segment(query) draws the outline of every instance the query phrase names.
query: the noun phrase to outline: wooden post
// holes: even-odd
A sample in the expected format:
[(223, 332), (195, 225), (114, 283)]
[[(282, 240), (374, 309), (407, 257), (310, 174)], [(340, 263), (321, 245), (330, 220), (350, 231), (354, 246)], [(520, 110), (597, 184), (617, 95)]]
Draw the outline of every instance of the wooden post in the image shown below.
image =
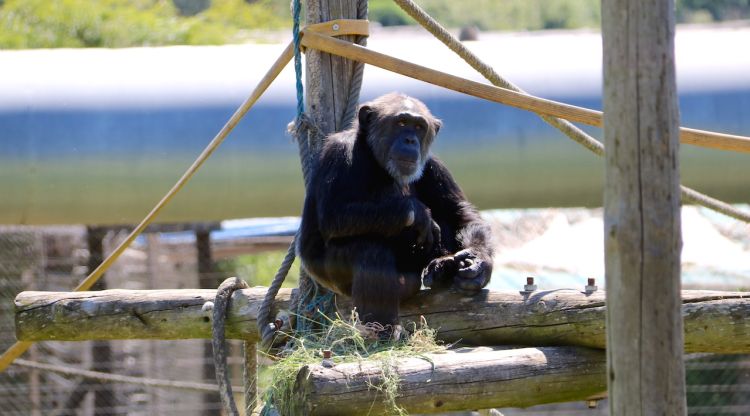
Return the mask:
[(674, 1), (612, 0), (602, 2), (602, 21), (604, 64), (604, 128), (606, 155), (605, 226), (608, 378), (611, 415), (686, 415), (685, 378), (683, 359), (683, 325), (680, 310), (680, 261), (681, 239), (678, 146), (678, 120), (674, 60)]
[[(355, 62), (312, 49), (308, 49), (305, 55), (306, 74), (305, 105), (305, 112), (315, 125), (316, 129), (324, 136), (344, 129), (344, 116), (346, 112), (352, 85)], [(368, 0), (306, 0), (305, 21), (307, 25), (338, 19), (357, 19), (358, 2)], [(315, 140), (308, 144), (299, 143), (300, 149), (310, 145), (309, 151), (313, 154), (307, 155), (301, 150), (301, 157), (315, 157), (321, 148), (323, 136), (313, 135)], [(310, 160), (301, 160), (306, 190), (311, 179), (308, 167), (313, 165)], [(312, 282), (311, 278), (302, 267), (300, 273), (300, 288), (305, 287)], [(321, 287), (316, 291), (321, 295), (327, 291)], [(352, 36), (344, 36), (343, 40), (353, 40)]]
[[(305, 110), (316, 123), (318, 128), (325, 134), (341, 131), (347, 127), (343, 125), (343, 116), (347, 106), (354, 65), (354, 61), (314, 50), (309, 48), (305, 54), (306, 70), (306, 93)], [(357, 0), (307, 0), (306, 5), (306, 21), (308, 25), (336, 19), (357, 19)], [(353, 37), (347, 36), (340, 39), (350, 41)], [(313, 143), (313, 149), (317, 148), (321, 143)]]
[[(111, 386), (104, 384), (96, 385), (89, 380), (83, 380), (81, 383), (87, 386), (89, 390), (94, 392), (94, 405), (96, 414), (104, 416), (116, 414), (111, 410), (117, 407), (116, 397)], [(89, 273), (96, 269), (102, 262), (105, 257), (103, 241), (108, 231), (106, 228), (88, 226), (87, 229), (87, 243), (89, 252), (88, 269)], [(92, 370), (108, 373), (112, 371), (112, 352), (110, 342), (95, 340), (91, 344), (93, 362), (92, 365)], [(107, 290), (106, 280), (102, 277), (93, 287), (92, 290)]]
[[(198, 228), (194, 232), (196, 239), (196, 257), (199, 279), (199, 288), (210, 289), (217, 288), (221, 282), (216, 275), (212, 256), (210, 230)], [(203, 342), (202, 367), (202, 380), (211, 382), (216, 379), (216, 372), (213, 360), (213, 352), (211, 341)], [(203, 404), (203, 408), (201, 414), (207, 416), (214, 415), (216, 412), (214, 405), (222, 403), (218, 392), (204, 392), (202, 400)]]

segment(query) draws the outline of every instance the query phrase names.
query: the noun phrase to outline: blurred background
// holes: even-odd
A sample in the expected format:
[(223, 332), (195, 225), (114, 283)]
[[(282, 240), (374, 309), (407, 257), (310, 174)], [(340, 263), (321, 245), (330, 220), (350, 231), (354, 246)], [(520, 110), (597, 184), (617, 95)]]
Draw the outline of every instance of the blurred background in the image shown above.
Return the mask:
[[(14, 343), (13, 298), (23, 290), (70, 290), (122, 240), (187, 168), (251, 90), (292, 37), (288, 0), (0, 0), (0, 351)], [(583, 288), (588, 277), (604, 286), (601, 202), (604, 163), (529, 113), (468, 97), (368, 66), (362, 91), (363, 101), (396, 89), (422, 99), (444, 123), (434, 151), (445, 161), (464, 190), (492, 224), (498, 246), (492, 289), (520, 290), (527, 276), (534, 276), (540, 289)], [(295, 114), (294, 74), (289, 66), (194, 179), (104, 277), (96, 289), (215, 288), (226, 277), (237, 274), (251, 285), (268, 285), (297, 227), (304, 194), (296, 146), (285, 131)], [(78, 414), (82, 415), (217, 414), (221, 405), (217, 393), (120, 383), (77, 375), (74, 370), (83, 369), (147, 379), (214, 382), (209, 344), (199, 341), (44, 342), (36, 345), (23, 357), (33, 363), (14, 365), (0, 375), (0, 415)], [(601, 48), (599, 0), (421, 0), (416, 2), (507, 78), (534, 95), (601, 110)], [(750, 0), (678, 0), (676, 49), (682, 126), (750, 136)], [(746, 290), (750, 287), (750, 226), (701, 208), (686, 206), (683, 210), (683, 287), (693, 289)], [(418, 26), (390, 0), (369, 0), (371, 34), (369, 48), (480, 82), (480, 76)], [(690, 414), (750, 414), (750, 359), (746, 356), (692, 355), (687, 365)], [(750, 210), (750, 166), (746, 155), (681, 146), (682, 184)], [(606, 415), (606, 402), (593, 409), (577, 403), (520, 410), (504, 409), (504, 414)], [(240, 374), (240, 344), (233, 344), (233, 374)], [(36, 370), (33, 362), (54, 363), (58, 371)], [(284, 286), (296, 286), (296, 265)], [(600, 129), (584, 129), (601, 140)]]

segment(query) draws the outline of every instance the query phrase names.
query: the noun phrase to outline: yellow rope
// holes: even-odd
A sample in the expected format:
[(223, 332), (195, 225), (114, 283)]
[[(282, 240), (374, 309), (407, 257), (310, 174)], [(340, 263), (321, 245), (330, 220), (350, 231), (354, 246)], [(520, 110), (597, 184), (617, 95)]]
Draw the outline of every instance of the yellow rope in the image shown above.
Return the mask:
[[(603, 121), (602, 112), (586, 108), (579, 107), (469, 80), (419, 65), (321, 34), (304, 29), (302, 41), (303, 46), (379, 67), (383, 69), (472, 96), (522, 109), (536, 113), (565, 119), (602, 128)], [(680, 127), (680, 142), (704, 147), (750, 153), (750, 137), (726, 134)]]
[[(377, 66), (397, 73), (477, 97), (539, 113), (581, 122), (588, 125), (601, 126), (601, 112), (560, 103), (464, 79), (382, 54), (330, 37), (342, 35), (367, 35), (367, 22), (341, 19), (309, 26), (304, 30), (303, 45), (325, 52)], [(187, 183), (225, 139), (237, 124), (256, 102), (293, 57), (293, 44), (290, 43), (249, 96), (241, 105), (214, 138), (175, 184), (128, 236), (103, 262), (76, 287), (73, 291), (84, 291), (90, 289), (125, 250), (153, 221), (162, 210)], [(691, 129), (681, 128), (681, 141), (696, 145), (750, 153), (750, 138)], [(4, 371), (11, 363), (28, 349), (34, 343), (25, 341), (18, 341), (0, 356), (0, 372)]]
[[(98, 281), (104, 273), (119, 257), (125, 250), (153, 221), (162, 210), (187, 183), (211, 155), (221, 144), (241, 119), (257, 101), (291, 59), (293, 55), (293, 48), (290, 43), (285, 49), (250, 95), (241, 105), (214, 138), (175, 184), (127, 237), (107, 258), (76, 287), (73, 291), (86, 291)], [(22, 341), (17, 342), (0, 357), (0, 372), (4, 371), (11, 363), (28, 349), (34, 343)]]
[[(187, 183), (221, 144), (244, 116), (252, 107), (291, 60), (295, 52), (291, 42), (284, 50), (248, 97), (240, 106), (218, 133), (175, 184), (137, 226), (94, 271), (89, 274), (73, 291), (86, 291), (92, 287), (135, 239), (148, 227), (163, 209)], [(369, 22), (355, 19), (339, 19), (308, 26), (309, 30), (332, 36), (355, 35), (369, 35)], [(25, 341), (18, 341), (0, 356), (0, 372), (4, 371), (12, 362), (26, 351), (34, 343)]]

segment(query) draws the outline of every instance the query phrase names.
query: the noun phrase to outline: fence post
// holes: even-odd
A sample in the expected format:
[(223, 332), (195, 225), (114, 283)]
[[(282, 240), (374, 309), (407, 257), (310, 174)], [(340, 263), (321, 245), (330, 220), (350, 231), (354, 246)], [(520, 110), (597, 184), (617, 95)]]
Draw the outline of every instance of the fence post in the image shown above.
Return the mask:
[(686, 411), (683, 353), (683, 326), (680, 311), (680, 261), (681, 239), (678, 146), (678, 107), (676, 93), (674, 58), (674, 1), (632, 0), (602, 1), (602, 22), (604, 65), (604, 131), (606, 152), (605, 211), (605, 234), (608, 378), (611, 415), (685, 415)]

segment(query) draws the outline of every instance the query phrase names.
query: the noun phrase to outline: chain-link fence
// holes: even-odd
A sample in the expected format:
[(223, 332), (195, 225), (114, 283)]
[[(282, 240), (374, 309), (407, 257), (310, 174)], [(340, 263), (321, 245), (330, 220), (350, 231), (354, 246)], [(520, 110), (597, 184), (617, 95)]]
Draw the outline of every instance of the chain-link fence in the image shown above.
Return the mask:
[[(35, 415), (214, 415), (220, 412), (219, 396), (211, 385), (215, 384), (209, 342), (200, 340), (159, 341), (130, 340), (124, 341), (50, 342), (37, 343), (15, 364), (0, 375), (0, 414), (9, 416)], [(0, 227), (0, 347), (3, 351), (14, 343), (13, 298), (22, 290), (68, 291), (82, 279), (97, 260), (123, 237), (122, 232), (81, 227)], [(98, 288), (153, 289), (215, 287), (224, 274), (215, 272), (210, 256), (202, 262), (199, 253), (204, 254), (199, 244), (163, 244), (157, 234), (148, 234), (136, 247), (129, 249), (107, 273)], [(241, 374), (241, 343), (232, 342), (230, 364), (236, 367), (234, 373)], [(104, 379), (99, 375), (81, 374), (80, 369), (127, 377), (123, 380)], [(203, 383), (196, 386), (169, 385), (173, 381)], [(52, 364), (54, 368), (40, 367), (35, 363)], [(154, 382), (162, 382), (163, 386), (153, 386)], [(204, 273), (199, 273), (200, 263)]]
[[(220, 414), (220, 402), (212, 386), (215, 382), (209, 344), (203, 340), (158, 341), (130, 340), (126, 341), (50, 342), (36, 343), (19, 361), (0, 375), (0, 415), (199, 415)], [(258, 274), (269, 278), (283, 255), (283, 251), (246, 258), (240, 256), (258, 247), (262, 250), (287, 247), (288, 239), (262, 239), (252, 243), (245, 239), (211, 242), (208, 228), (196, 226), (176, 238), (158, 233), (149, 233), (139, 239), (106, 274), (99, 288), (147, 289), (214, 288), (227, 276), (239, 275), (253, 284), (269, 284), (253, 278)], [(98, 261), (124, 237), (125, 229), (101, 229), (78, 226), (54, 227), (20, 227), (0, 227), (0, 348), (4, 351), (14, 342), (13, 299), (20, 292), (26, 290), (68, 291), (78, 283)], [(691, 355), (686, 364), (690, 415), (733, 415), (750, 414), (750, 356)], [(494, 229), (513, 234), (514, 240), (506, 243), (509, 247), (518, 247), (545, 234), (555, 223), (549, 216), (556, 213), (536, 211), (524, 216), (499, 214)], [(539, 406), (528, 409), (502, 409), (506, 416), (527, 414), (556, 416), (575, 415), (608, 415), (606, 400), (593, 407), (584, 402)], [(231, 373), (241, 375), (241, 344), (233, 341), (230, 359)], [(590, 220), (589, 213), (566, 211), (567, 219), (572, 227)], [(744, 235), (733, 228), (722, 232), (750, 246)], [(90, 370), (98, 373), (85, 373), (80, 370)]]

